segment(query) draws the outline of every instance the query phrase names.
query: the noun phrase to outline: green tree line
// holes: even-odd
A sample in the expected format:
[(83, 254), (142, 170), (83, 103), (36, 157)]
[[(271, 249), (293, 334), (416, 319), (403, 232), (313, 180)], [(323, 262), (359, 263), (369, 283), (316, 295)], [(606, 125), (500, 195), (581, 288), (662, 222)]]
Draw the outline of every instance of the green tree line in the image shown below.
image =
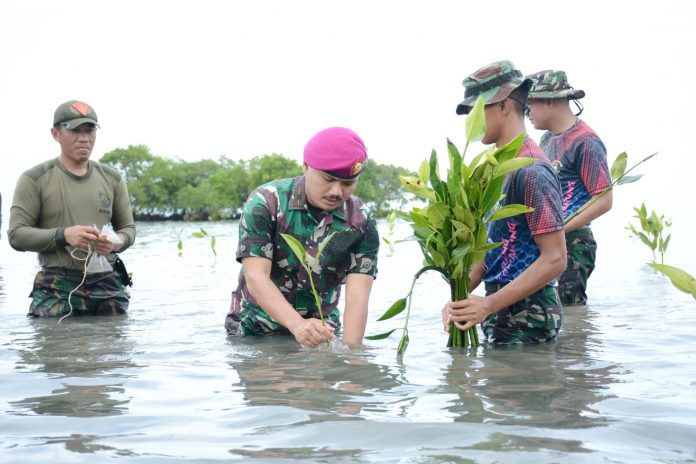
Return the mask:
[[(296, 161), (279, 154), (262, 155), (246, 160), (233, 160), (223, 155), (217, 161), (209, 159), (191, 162), (167, 158), (152, 154), (146, 145), (132, 145), (125, 148), (119, 148), (105, 154), (100, 161), (120, 171), (126, 180), (133, 209), (136, 219), (183, 219), (188, 220), (227, 219), (236, 217), (251, 191), (270, 180), (297, 176), (302, 174), (302, 166)], [(386, 164), (380, 164), (370, 159), (360, 178), (355, 194), (368, 204), (376, 216), (386, 216), (391, 209), (401, 207), (410, 197), (401, 188), (398, 176), (412, 174), (407, 169)]]

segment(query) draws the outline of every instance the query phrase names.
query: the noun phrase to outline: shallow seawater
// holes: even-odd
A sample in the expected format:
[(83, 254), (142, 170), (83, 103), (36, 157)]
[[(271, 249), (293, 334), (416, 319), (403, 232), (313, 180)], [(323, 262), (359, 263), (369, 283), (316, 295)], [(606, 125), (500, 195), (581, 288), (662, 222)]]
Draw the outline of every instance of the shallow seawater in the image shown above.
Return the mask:
[[(260, 462), (392, 462), (396, 463), (595, 462), (696, 462), (696, 302), (643, 264), (639, 243), (600, 241), (598, 267), (590, 282), (590, 306), (567, 308), (564, 328), (557, 342), (534, 346), (448, 350), (438, 313), (449, 292), (439, 276), (425, 274), (416, 286), (410, 325), (410, 343), (404, 359), (396, 359), (397, 337), (367, 343), (364, 349), (351, 352), (338, 342), (315, 349), (302, 348), (290, 337), (228, 338), (222, 325), (239, 267), (234, 258), (237, 230), (234, 221), (202, 224), (138, 223), (138, 242), (122, 256), (134, 279), (130, 314), (118, 317), (35, 320), (26, 318), (29, 288), (37, 268), (35, 254), (11, 251), (4, 236), (0, 248), (0, 411), (0, 461), (4, 463), (53, 462), (217, 462), (254, 459)], [(394, 300), (405, 295), (422, 258), (414, 243), (403, 243), (390, 255), (387, 245), (382, 247), (379, 276), (374, 286), (367, 332), (375, 334), (401, 325), (402, 319), (376, 323), (376, 319)], [(190, 236), (200, 225), (217, 238), (216, 257), (207, 240)], [(182, 257), (176, 246), (183, 226)], [(397, 226), (396, 239), (408, 234), (406, 229)]]

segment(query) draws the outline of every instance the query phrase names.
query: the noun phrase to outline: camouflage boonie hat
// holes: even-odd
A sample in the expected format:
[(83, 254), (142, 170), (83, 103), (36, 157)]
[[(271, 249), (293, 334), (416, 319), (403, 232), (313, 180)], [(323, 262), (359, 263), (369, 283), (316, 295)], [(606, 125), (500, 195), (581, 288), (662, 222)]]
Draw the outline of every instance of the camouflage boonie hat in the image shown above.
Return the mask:
[(511, 61), (505, 60), (492, 63), (478, 70), (463, 80), (462, 84), (465, 88), (464, 100), (457, 106), (456, 111), (457, 115), (469, 114), (479, 95), (483, 96), (485, 104), (500, 102), (507, 98), (512, 91), (522, 86), (526, 86), (527, 90), (531, 85), (531, 80), (523, 77), (522, 72), (516, 69)]
[(73, 129), (84, 123), (90, 123), (99, 128), (97, 114), (91, 106), (83, 102), (75, 100), (72, 100), (59, 105), (55, 111), (54, 116), (53, 126), (61, 125), (68, 129)]
[(569, 84), (566, 73), (561, 70), (543, 70), (527, 76), (533, 81), (533, 85), (529, 93), (528, 98), (533, 99), (557, 99), (566, 98), (570, 100), (583, 98), (585, 94), (584, 90), (575, 89)]

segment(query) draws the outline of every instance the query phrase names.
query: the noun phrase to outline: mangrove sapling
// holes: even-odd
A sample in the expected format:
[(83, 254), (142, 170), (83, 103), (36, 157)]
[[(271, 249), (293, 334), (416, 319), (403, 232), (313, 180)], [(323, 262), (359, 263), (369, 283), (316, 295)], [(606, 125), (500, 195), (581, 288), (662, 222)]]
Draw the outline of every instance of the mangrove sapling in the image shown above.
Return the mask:
[[(201, 238), (210, 237), (210, 246), (213, 253), (215, 257), (217, 257), (216, 248), (216, 236), (208, 234), (208, 233), (203, 227), (199, 227), (199, 231), (192, 232), (192, 236), (196, 238)], [(177, 243), (178, 255), (181, 258), (183, 254), (183, 228), (181, 228), (179, 234), (179, 238)]]
[(668, 234), (666, 238), (663, 237), (663, 232), (672, 225), (671, 221), (662, 215), (658, 216), (654, 210), (649, 214), (644, 203), (638, 208), (633, 207), (636, 214), (634, 217), (638, 219), (642, 230), (638, 230), (634, 225), (630, 223), (624, 228), (631, 232), (634, 236), (639, 238), (645, 245), (651, 249), (653, 257), (653, 263), (656, 263), (656, 250), (660, 255), (660, 263), (664, 265), (664, 257), (672, 235)]
[(322, 325), (325, 325), (323, 310), (320, 296), (316, 289), (312, 275), (320, 261), (320, 257), (323, 251), (335, 234), (337, 232), (333, 232), (323, 240), (319, 246), (316, 256), (312, 257), (305, 249), (303, 245), (293, 236), (288, 234), (281, 234), (281, 235), (299, 261), (304, 270), (307, 272), (312, 292)]
[(387, 219), (388, 231), (388, 237), (382, 237), (382, 240), (388, 245), (389, 249), (388, 256), (392, 256), (394, 252), (394, 245), (400, 241), (393, 239), (394, 234), (394, 230), (396, 215), (396, 211), (391, 211), (387, 216), (386, 221)]
[[(664, 238), (663, 233), (667, 227), (671, 227), (671, 221), (664, 218), (664, 215), (658, 215), (654, 210), (649, 213), (644, 203), (638, 208), (633, 207), (636, 214), (634, 217), (638, 218), (642, 230), (638, 230), (632, 223), (625, 227), (628, 230), (650, 249), (653, 255), (653, 261), (647, 265), (669, 278), (674, 287), (681, 291), (691, 295), (696, 299), (696, 279), (685, 271), (677, 267), (664, 264), (664, 257), (671, 238), (671, 233)], [(656, 250), (660, 255), (660, 263), (656, 263)]]
[(216, 236), (214, 235), (209, 235), (206, 230), (202, 227), (200, 227), (200, 231), (196, 232), (193, 232), (192, 235), (197, 238), (204, 238), (209, 236), (210, 238), (210, 246), (212, 251), (215, 256), (217, 256), (216, 249)]
[[(449, 282), (451, 300), (462, 300), (468, 298), (470, 289), (469, 275), (474, 265), (484, 259), (486, 252), (497, 247), (502, 243), (488, 243), (487, 223), (534, 210), (524, 205), (514, 204), (496, 207), (504, 196), (502, 192), (505, 179), (508, 174), (536, 161), (532, 158), (516, 156), (524, 140), (525, 134), (521, 134), (505, 146), (498, 148), (491, 146), (479, 154), (468, 165), (463, 161), (470, 142), (481, 140), (486, 131), (483, 99), (479, 98), (466, 120), (466, 145), (462, 154), (452, 142), (447, 140), (449, 163), (446, 180), (440, 178), (437, 152), (433, 150), (429, 159), (422, 162), (417, 176), (399, 176), (405, 190), (428, 203), (422, 208), (415, 207), (409, 212), (398, 212), (397, 216), (410, 224), (413, 230), (413, 237), (420, 247), (424, 258), (424, 267), (417, 272), (408, 294), (393, 304), (379, 320), (387, 320), (408, 309), (397, 353), (402, 356), (408, 344), (408, 322), (412, 295), (415, 282), (422, 273), (428, 270), (436, 270)], [(476, 325), (463, 333), (451, 322), (448, 343), (449, 347), (462, 347), (479, 345)], [(388, 337), (394, 330), (365, 338), (374, 340)]]

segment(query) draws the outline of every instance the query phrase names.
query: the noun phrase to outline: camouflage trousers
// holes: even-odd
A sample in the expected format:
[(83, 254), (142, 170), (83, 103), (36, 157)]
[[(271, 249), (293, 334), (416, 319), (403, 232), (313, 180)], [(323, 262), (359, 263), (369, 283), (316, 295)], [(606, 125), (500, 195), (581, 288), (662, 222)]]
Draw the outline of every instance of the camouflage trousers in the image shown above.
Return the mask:
[(35, 278), (33, 288), (30, 294), (32, 301), (28, 316), (39, 317), (54, 317), (68, 314), (72, 304), (72, 315), (110, 315), (126, 313), (129, 303), (129, 298), (123, 285), (121, 277), (117, 271), (87, 275), (83, 284), (73, 292), (82, 280), (82, 272), (78, 271), (57, 269), (39, 271)]
[[(283, 334), (289, 335), (290, 331), (285, 327), (280, 324), (264, 311), (254, 305), (247, 305), (243, 303), (241, 312), (228, 314), (225, 321), (225, 327), (230, 334), (245, 335), (243, 336), (253, 335), (260, 336), (260, 335)], [(340, 326), (340, 311), (336, 307), (331, 313), (323, 315), (325, 322), (332, 325), (339, 330)], [(319, 314), (305, 310), (298, 310), (298, 313), (305, 319), (312, 317), (319, 319)]]
[[(563, 310), (560, 304), (557, 289), (548, 285), (522, 300), (491, 315), (481, 325), (488, 341), (498, 345), (529, 344), (547, 342), (556, 338), (563, 324)], [(499, 290), (504, 285), (493, 283), (486, 283), (486, 292), (487, 296)]]
[(589, 227), (584, 227), (566, 234), (567, 260), (567, 268), (560, 278), (558, 291), (563, 305), (585, 305), (587, 301), (586, 289), (588, 280), (595, 267), (595, 262), (597, 245), (591, 230)]

